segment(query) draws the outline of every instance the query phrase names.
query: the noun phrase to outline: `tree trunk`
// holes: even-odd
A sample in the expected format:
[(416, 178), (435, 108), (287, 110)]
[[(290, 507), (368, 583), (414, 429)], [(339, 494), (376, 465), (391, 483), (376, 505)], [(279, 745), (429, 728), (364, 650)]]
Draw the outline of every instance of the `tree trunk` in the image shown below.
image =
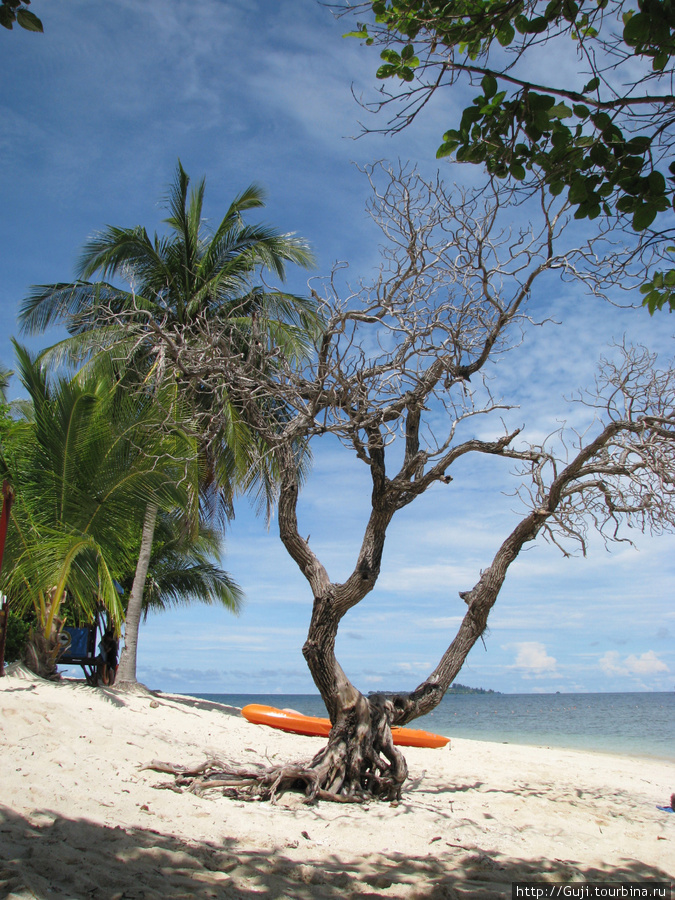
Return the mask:
[[(349, 681), (334, 655), (335, 641), (342, 616), (372, 590), (378, 578), (387, 527), (396, 508), (406, 504), (408, 499), (388, 503), (383, 461), (374, 440), (370, 444), (371, 473), (373, 480), (372, 509), (355, 569), (344, 584), (331, 583), (326, 571), (305, 540), (299, 536), (296, 510), (299, 487), (289, 464), (285, 466), (279, 504), (280, 537), (313, 589), (314, 603), (308, 637), (302, 651), (333, 723), (327, 747), (314, 758), (309, 767), (313, 777), (307, 779), (308, 793), (338, 799), (374, 796), (397, 800), (408, 772), (404, 757), (392, 744), (391, 725), (400, 726), (433, 710), (441, 701), (474, 645), (484, 634), (490, 612), (497, 599), (508, 570), (526, 543), (534, 539), (559, 504), (564, 487), (577, 476), (585, 462), (612, 437), (619, 425), (612, 423), (557, 476), (540, 507), (524, 517), (501, 545), (491, 563), (471, 590), (460, 595), (469, 606), (456, 636), (429, 677), (411, 693), (363, 696)], [(291, 786), (291, 776), (274, 784)]]
[(44, 624), (31, 628), (28, 641), (24, 649), (23, 660), (26, 666), (40, 677), (51, 680), (60, 680), (57, 668), (57, 660), (62, 648), (59, 638), (64, 621), (56, 616), (62, 597), (57, 588), (52, 588), (46, 595), (44, 615)]
[(379, 573), (386, 529), (394, 512), (393, 507), (376, 502), (368, 523), (355, 569), (344, 584), (332, 584), (325, 569), (298, 531), (296, 512), (298, 486), (293, 460), (285, 461), (279, 504), (279, 525), (281, 539), (311, 585), (315, 597), (308, 635), (303, 652), (314, 681), (325, 703), (332, 725), (327, 746), (315, 757), (301, 775), (296, 769), (281, 772), (270, 793), (305, 781), (309, 796), (337, 800), (361, 800), (374, 796), (393, 801), (398, 801), (408, 771), (404, 756), (393, 744), (391, 725), (395, 712), (392, 703), (381, 695), (366, 699), (350, 682), (335, 657), (335, 641), (341, 618), (373, 589)]
[[(272, 796), (277, 791), (306, 784), (306, 791), (311, 798), (353, 801), (375, 797), (391, 801), (398, 801), (408, 773), (405, 757), (393, 744), (391, 727), (403, 725), (433, 710), (440, 702), (461, 668), (469, 652), (485, 631), (489, 614), (499, 594), (508, 569), (526, 542), (533, 540), (544, 523), (547, 514), (537, 511), (525, 517), (499, 548), (492, 562), (472, 590), (463, 595), (469, 607), (456, 636), (431, 675), (411, 693), (375, 694), (365, 697), (352, 685), (335, 657), (334, 649), (339, 623), (344, 613), (373, 587), (365, 582), (378, 577), (380, 565), (360, 567), (367, 572), (358, 591), (359, 579), (354, 577), (360, 568), (342, 585), (325, 581), (320, 597), (315, 596), (311, 622), (303, 652), (314, 681), (326, 705), (332, 724), (327, 746), (315, 756), (304, 772), (296, 767), (276, 771), (274, 780), (263, 784), (262, 796)], [(384, 518), (374, 515), (367, 529), (362, 551), (374, 563), (379, 555), (386, 527)], [(280, 502), (280, 527), (282, 518)]]
[(23, 652), (23, 662), (31, 671), (43, 678), (57, 682), (61, 677), (57, 669), (58, 656), (62, 648), (57, 630), (47, 637), (37, 629), (31, 629), (30, 635)]
[[(11, 509), (14, 497), (14, 493), (7, 480), (3, 480), (2, 487), (2, 511), (0, 515), (0, 574), (2, 570), (2, 564), (6, 537)], [(4, 601), (0, 593), (0, 605), (2, 609), (0, 612), (0, 677), (4, 676), (4, 661), (8, 623), (9, 619), (9, 602), (6, 598)]]
[(147, 505), (143, 527), (141, 545), (133, 583), (126, 611), (125, 623), (124, 646), (121, 653), (119, 666), (115, 684), (134, 684), (138, 681), (136, 675), (138, 634), (140, 622), (145, 584), (151, 556), (154, 534), (158, 511), (157, 504), (152, 503)]

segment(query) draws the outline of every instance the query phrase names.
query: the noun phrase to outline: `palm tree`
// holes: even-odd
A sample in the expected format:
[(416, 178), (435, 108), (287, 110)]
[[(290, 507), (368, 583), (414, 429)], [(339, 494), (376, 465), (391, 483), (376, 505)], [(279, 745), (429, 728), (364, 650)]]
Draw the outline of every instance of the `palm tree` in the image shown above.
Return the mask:
[[(136, 625), (129, 628), (128, 600), (125, 628), (127, 658), (132, 661), (135, 679), (139, 623), (146, 620), (150, 612), (161, 612), (173, 607), (197, 602), (208, 605), (220, 605), (234, 613), (240, 612), (243, 595), (240, 587), (222, 567), (222, 543), (220, 533), (208, 526), (201, 516), (191, 522), (182, 510), (175, 509), (171, 511), (159, 511), (157, 518), (138, 619)], [(136, 574), (131, 570), (120, 582), (126, 597), (130, 598)], [(125, 684), (118, 671), (117, 684)]]
[(20, 378), (29, 398), (15, 405), (20, 416), (4, 422), (0, 447), (0, 477), (9, 479), (15, 492), (1, 585), (19, 614), (32, 606), (38, 623), (35, 639), (35, 662), (43, 675), (55, 671), (58, 634), (63, 623), (60, 615), (66, 595), (76, 614), (91, 618), (98, 604), (103, 604), (118, 631), (123, 613), (115, 583), (132, 565), (143, 515), (149, 503), (166, 508), (189, 505), (190, 467), (195, 465), (195, 449), (177, 429), (163, 430), (155, 399), (121, 392), (116, 384), (96, 373), (69, 381), (63, 378), (50, 379), (43, 363), (15, 343)]
[[(264, 193), (255, 183), (236, 197), (215, 230), (209, 231), (203, 218), (204, 178), (188, 193), (190, 181), (179, 160), (167, 201), (169, 234), (150, 237), (143, 226), (128, 228), (109, 227), (84, 245), (75, 283), (35, 287), (22, 306), (19, 319), (24, 332), (37, 333), (56, 323), (66, 324), (72, 338), (54, 352), (74, 359), (115, 346), (115, 357), (127, 357), (124, 377), (145, 385), (181, 375), (167, 372), (151, 338), (151, 320), (189, 337), (192, 329), (202, 321), (218, 322), (243, 347), (262, 336), (300, 357), (307, 352), (321, 325), (315, 301), (260, 284), (266, 272), (283, 282), (288, 262), (307, 268), (314, 262), (306, 242), (292, 234), (282, 234), (267, 226), (245, 224), (244, 214), (264, 206)], [(232, 499), (236, 491), (252, 491), (269, 510), (274, 491), (273, 459), (237, 408), (231, 403), (220, 417), (227, 420), (217, 436), (202, 446), (202, 500), (209, 496), (224, 519), (230, 511)], [(117, 681), (135, 681), (135, 645), (157, 516), (156, 506), (147, 505), (142, 544), (128, 608), (123, 652)], [(212, 401), (194, 391), (192, 397), (194, 411), (204, 413)], [(97, 274), (102, 280), (121, 276), (131, 285), (128, 291), (106, 280), (90, 281)]]
[[(196, 530), (185, 518), (181, 511), (163, 512), (158, 517), (143, 599), (143, 620), (152, 612), (162, 612), (172, 607), (191, 604), (196, 600), (207, 605), (221, 605), (235, 613), (240, 610), (243, 595), (241, 589), (232, 578), (222, 567), (222, 543), (220, 531), (211, 527), (200, 516)], [(132, 579), (131, 575), (120, 584), (130, 588)]]
[(6, 403), (6, 391), (9, 384), (9, 381), (13, 372), (7, 369), (0, 363), (0, 403)]
[[(266, 271), (284, 281), (288, 262), (307, 268), (313, 265), (313, 257), (305, 241), (292, 234), (281, 234), (269, 226), (244, 224), (244, 212), (264, 206), (264, 191), (254, 183), (235, 198), (217, 228), (211, 234), (202, 216), (206, 180), (202, 179), (187, 197), (190, 180), (179, 161), (166, 204), (171, 214), (165, 221), (171, 235), (150, 237), (144, 227), (122, 228), (111, 226), (87, 242), (81, 254), (76, 282), (35, 286), (20, 308), (19, 320), (23, 331), (30, 334), (41, 333), (53, 324), (65, 324), (71, 334), (82, 339), (66, 346), (72, 354), (125, 339), (114, 314), (126, 315), (126, 324), (142, 325), (149, 317), (170, 327), (187, 329), (203, 317), (232, 322), (232, 329), (244, 336), (253, 324), (273, 328), (276, 340), (288, 342), (302, 352), (320, 324), (314, 300), (254, 284)], [(89, 281), (96, 273), (103, 278), (121, 276), (132, 285), (127, 291), (106, 281)]]

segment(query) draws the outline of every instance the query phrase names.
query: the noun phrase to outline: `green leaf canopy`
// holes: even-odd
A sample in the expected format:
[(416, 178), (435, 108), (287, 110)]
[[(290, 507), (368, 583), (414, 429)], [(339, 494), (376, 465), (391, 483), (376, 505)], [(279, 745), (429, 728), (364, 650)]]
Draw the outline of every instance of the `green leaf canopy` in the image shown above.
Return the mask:
[(10, 480), (15, 492), (2, 575), (2, 590), (9, 595), (16, 610), (34, 606), (41, 628), (49, 635), (66, 593), (77, 616), (90, 617), (98, 603), (103, 603), (119, 628), (123, 612), (114, 582), (133, 569), (146, 504), (153, 500), (164, 506), (189, 505), (187, 486), (195, 450), (179, 431), (162, 429), (158, 405), (150, 396), (126, 394), (113, 382), (97, 373), (70, 381), (63, 378), (49, 379), (44, 365), (16, 344), (19, 375), (29, 399), (18, 404), (19, 418), (4, 419), (0, 443), (0, 475)]

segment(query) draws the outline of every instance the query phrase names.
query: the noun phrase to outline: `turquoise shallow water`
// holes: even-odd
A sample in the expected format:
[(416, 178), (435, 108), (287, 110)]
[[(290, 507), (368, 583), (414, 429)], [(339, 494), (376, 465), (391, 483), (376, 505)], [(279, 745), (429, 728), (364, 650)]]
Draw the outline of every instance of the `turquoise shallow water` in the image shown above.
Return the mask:
[[(675, 693), (586, 693), (578, 694), (448, 694), (434, 712), (415, 721), (414, 726), (452, 737), (499, 742), (568, 748), (675, 760)], [(253, 703), (292, 708), (309, 715), (326, 716), (324, 704), (318, 695), (287, 695), (195, 694), (201, 698), (238, 707)]]

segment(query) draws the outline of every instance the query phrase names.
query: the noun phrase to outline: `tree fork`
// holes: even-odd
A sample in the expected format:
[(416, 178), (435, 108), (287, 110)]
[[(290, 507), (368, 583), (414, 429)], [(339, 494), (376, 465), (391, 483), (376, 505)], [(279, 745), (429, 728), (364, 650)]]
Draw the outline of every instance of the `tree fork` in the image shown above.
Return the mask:
[[(439, 184), (428, 184), (402, 170), (383, 173), (387, 181), (382, 192), (374, 185), (373, 217), (389, 241), (376, 282), (342, 301), (331, 279), (327, 286), (327, 325), (315, 359), (300, 368), (275, 348), (268, 381), (255, 385), (246, 372), (237, 382), (237, 359), (228, 356), (219, 370), (212, 367), (212, 343), (194, 357), (194, 373), (217, 394), (223, 380), (234, 395), (245, 387), (293, 410), (288, 423), (255, 421), (272, 448), (280, 470), (279, 529), (283, 545), (308, 581), (315, 604), (303, 653), (333, 723), (327, 745), (310, 763), (274, 768), (245, 789), (273, 799), (280, 790), (303, 788), (309, 799), (337, 799), (347, 803), (365, 797), (396, 797), (405, 778), (405, 761), (391, 741), (391, 725), (403, 725), (437, 707), (471, 650), (483, 635), (510, 566), (525, 545), (545, 529), (555, 545), (557, 534), (584, 543), (587, 519), (602, 535), (620, 513), (656, 530), (675, 527), (675, 505), (664, 485), (673, 484), (672, 415), (675, 379), (672, 369), (659, 372), (648, 354), (625, 349), (623, 362), (604, 361), (595, 390), (579, 398), (601, 423), (599, 435), (587, 445), (585, 432), (568, 439), (562, 429), (540, 443), (514, 446), (520, 428), (510, 432), (507, 421), (492, 441), (465, 432), (472, 418), (514, 408), (491, 398), (485, 366), (513, 344), (509, 333), (528, 322), (526, 304), (537, 277), (560, 268), (599, 294), (630, 270), (625, 256), (611, 257), (611, 279), (595, 275), (602, 239), (553, 253), (564, 226), (565, 205), (542, 194), (543, 226), (521, 231), (500, 257), (503, 234), (511, 234), (510, 214), (500, 195), (469, 194), (457, 205)], [(431, 674), (413, 692), (364, 696), (350, 683), (335, 657), (336, 636), (342, 617), (372, 591), (379, 576), (385, 538), (392, 516), (438, 482), (448, 484), (452, 465), (475, 454), (518, 461), (526, 479), (520, 487), (529, 506), (471, 589), (459, 595), (467, 603), (459, 630)], [(335, 583), (298, 528), (298, 449), (325, 432), (333, 434), (367, 466), (371, 483), (370, 513), (354, 568), (343, 583)], [(463, 383), (476, 374), (485, 379), (475, 390)], [(400, 461), (397, 474), (387, 473), (386, 458)]]

